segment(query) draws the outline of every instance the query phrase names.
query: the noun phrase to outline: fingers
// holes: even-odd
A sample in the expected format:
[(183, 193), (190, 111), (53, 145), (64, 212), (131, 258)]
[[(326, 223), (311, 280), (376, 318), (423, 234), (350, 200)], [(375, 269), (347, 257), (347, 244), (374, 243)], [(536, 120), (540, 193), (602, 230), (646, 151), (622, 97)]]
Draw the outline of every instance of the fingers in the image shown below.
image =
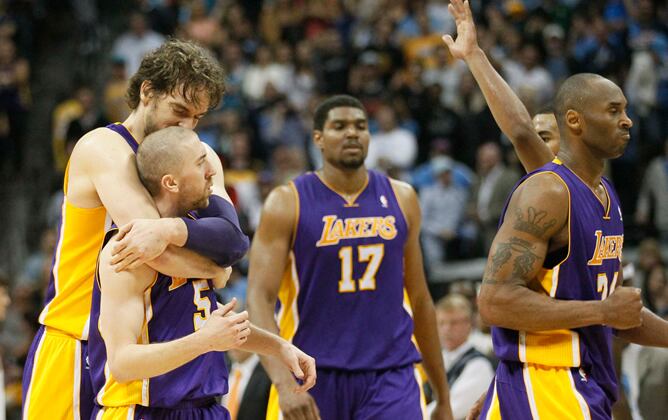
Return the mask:
[(138, 257), (134, 261), (127, 265), (127, 270), (132, 270), (136, 269), (145, 263), (146, 261)]
[(236, 326), (237, 329), (236, 338), (237, 345), (241, 345), (246, 342), (248, 338), (251, 333), (250, 325), (250, 321), (244, 321)]
[(298, 387), (297, 392), (304, 392), (312, 388), (315, 384), (317, 375), (315, 365), (315, 360), (311, 357), (304, 355), (303, 354), (300, 363), (301, 365), (300, 370), (303, 376), (300, 376), (295, 373), (296, 376), (303, 380), (302, 386)]
[(448, 8), (455, 18), (456, 19), (463, 19), (465, 14), (465, 10), (464, 5), (461, 0), (451, 0), (451, 2)]
[(129, 222), (123, 226), (118, 229), (118, 233), (116, 234), (115, 239), (119, 241), (124, 238), (127, 233), (131, 230), (133, 226), (133, 222)]
[(442, 39), (448, 47), (449, 48), (450, 48), (454, 45), (454, 41), (451, 35), (445, 35), (441, 37), (443, 38)]
[(242, 311), (244, 312), (236, 313), (228, 317), (230, 323), (234, 324), (238, 324), (248, 320), (248, 312), (246, 311)]
[(237, 298), (232, 298), (229, 302), (223, 305), (218, 307), (212, 314), (221, 315), (219, 316), (224, 316), (234, 309), (235, 306), (237, 302)]
[[(120, 272), (125, 270), (130, 269), (130, 265), (136, 263), (139, 259), (139, 257), (135, 257), (133, 258), (126, 258), (116, 264), (111, 264), (114, 268), (115, 272)], [(141, 265), (142, 262), (141, 262), (137, 265)]]

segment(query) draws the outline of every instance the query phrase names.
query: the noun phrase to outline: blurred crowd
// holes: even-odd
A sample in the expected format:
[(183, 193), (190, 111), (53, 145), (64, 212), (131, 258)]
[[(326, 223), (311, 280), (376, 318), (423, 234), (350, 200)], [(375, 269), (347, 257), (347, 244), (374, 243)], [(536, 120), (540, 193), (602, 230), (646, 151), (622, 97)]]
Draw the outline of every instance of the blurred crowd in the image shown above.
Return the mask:
[[(227, 71), (226, 93), (222, 103), (203, 118), (196, 131), (222, 158), (228, 190), (238, 210), (245, 231), (251, 236), (258, 223), (262, 202), (272, 188), (320, 165), (311, 138), (313, 108), (327, 95), (346, 92), (360, 98), (368, 111), (372, 138), (366, 165), (412, 184), (419, 193), (423, 214), (423, 249), (429, 278), (434, 266), (485, 256), (508, 194), (523, 173), (511, 146), (499, 131), (479, 89), (463, 62), (453, 60), (440, 36), (456, 31), (445, 0), (145, 0), (132, 2), (131, 12), (123, 16), (124, 26), (98, 54), (103, 57), (106, 71), (75, 80), (61, 92), (67, 96), (50, 110), (53, 171), (61, 178), (70, 152), (83, 133), (107, 123), (124, 120), (129, 112), (124, 97), (127, 82), (145, 54), (171, 36), (195, 40), (211, 49)], [(600, 73), (622, 86), (629, 102), (628, 112), (634, 122), (631, 142), (626, 154), (609, 165), (608, 172), (620, 195), (626, 226), (627, 246), (638, 246), (638, 256), (627, 279), (642, 288), (647, 306), (663, 316), (668, 315), (668, 276), (661, 248), (668, 246), (668, 2), (664, 0), (471, 0), (481, 45), (532, 114), (546, 108), (563, 79), (576, 72)], [(9, 407), (19, 407), (22, 364), (36, 325), (56, 237), (62, 194), (59, 183), (44, 207), (42, 237), (30, 239), (34, 249), (18, 276), (0, 279), (0, 310), (12, 299), (0, 337)], [(0, 8), (0, 141), (2, 182), (21, 168), (25, 151), (22, 143), (31, 106), (31, 68), (30, 15), (41, 1), (10, 1)], [(438, 302), (438, 313), (457, 313), (444, 323), (441, 336), (448, 370), (459, 356), (475, 347), (478, 365), (489, 363), (489, 341), (475, 317), (475, 282), (458, 282), (438, 291), (435, 301), (448, 291), (460, 293)], [(626, 349), (633, 366), (624, 379), (636, 416), (651, 387), (638, 373), (640, 362), (651, 356), (652, 363), (668, 366), (666, 352), (647, 356), (642, 349)], [(72, 7), (87, 24), (104, 25), (104, 14), (95, 11), (97, 2), (72, 2)], [(224, 296), (245, 299), (246, 266), (236, 266)], [(448, 332), (470, 324), (475, 337), (448, 344)], [(658, 379), (667, 402), (668, 371)], [(646, 419), (658, 418), (643, 410)]]

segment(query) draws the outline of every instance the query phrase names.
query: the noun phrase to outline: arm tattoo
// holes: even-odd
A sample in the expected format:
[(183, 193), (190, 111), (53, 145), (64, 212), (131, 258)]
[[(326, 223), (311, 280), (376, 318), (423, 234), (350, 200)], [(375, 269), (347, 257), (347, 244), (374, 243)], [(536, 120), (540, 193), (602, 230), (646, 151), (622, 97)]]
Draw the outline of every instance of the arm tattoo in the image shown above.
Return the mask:
[(513, 253), (518, 254), (513, 261), (512, 283), (515, 283), (518, 277), (523, 278), (531, 271), (534, 264), (540, 257), (532, 252), (533, 246), (531, 242), (519, 238), (513, 237), (506, 243), (501, 243), (496, 246), (495, 252), (490, 258), (488, 265), (488, 269), (482, 281), (488, 284), (495, 284), (499, 283), (494, 277), (498, 272), (511, 258)]
[(507, 262), (508, 262), (512, 255), (512, 244), (508, 243), (502, 243), (498, 245), (496, 250), (494, 254), (491, 258), (490, 273), (488, 273), (492, 276), (496, 275), (501, 267)]
[(553, 219), (547, 222), (544, 222), (545, 217), (547, 216), (547, 212), (543, 210), (538, 210), (533, 207), (529, 206), (526, 217), (526, 220), (521, 209), (516, 209), (515, 213), (516, 215), (516, 220), (514, 224), (514, 229), (531, 234), (537, 237), (541, 237), (552, 227), (556, 224), (556, 219)]

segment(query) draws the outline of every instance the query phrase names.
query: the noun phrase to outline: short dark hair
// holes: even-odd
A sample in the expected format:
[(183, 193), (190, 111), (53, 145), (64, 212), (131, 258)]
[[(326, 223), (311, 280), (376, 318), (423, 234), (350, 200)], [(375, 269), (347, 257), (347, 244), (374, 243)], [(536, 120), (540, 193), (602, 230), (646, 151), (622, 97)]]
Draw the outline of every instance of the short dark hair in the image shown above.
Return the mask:
[(554, 109), (554, 105), (550, 102), (548, 103), (543, 105), (542, 107), (538, 108), (538, 112), (535, 112), (534, 116), (538, 115), (549, 114), (553, 114), (555, 113)]
[(126, 95), (126, 102), (133, 111), (139, 105), (141, 84), (145, 81), (149, 82), (152, 92), (159, 94), (173, 94), (178, 88), (183, 96), (188, 102), (197, 103), (197, 93), (206, 92), (209, 98), (209, 109), (217, 106), (221, 99), (225, 90), (224, 77), (224, 72), (217, 60), (208, 50), (192, 42), (175, 39), (170, 39), (161, 46), (144, 57), (138, 70), (131, 78)]
[(323, 130), (325, 122), (327, 119), (329, 111), (332, 109), (340, 107), (349, 107), (361, 109), (366, 115), (366, 110), (361, 102), (357, 99), (349, 95), (336, 95), (328, 98), (318, 105), (314, 113), (314, 130)]
[(602, 76), (591, 73), (580, 73), (569, 77), (562, 84), (558, 91), (554, 101), (554, 111), (557, 121), (560, 126), (563, 124), (566, 112), (571, 109), (581, 112), (589, 105), (589, 100), (594, 93), (592, 92), (591, 85), (594, 80), (602, 78)]

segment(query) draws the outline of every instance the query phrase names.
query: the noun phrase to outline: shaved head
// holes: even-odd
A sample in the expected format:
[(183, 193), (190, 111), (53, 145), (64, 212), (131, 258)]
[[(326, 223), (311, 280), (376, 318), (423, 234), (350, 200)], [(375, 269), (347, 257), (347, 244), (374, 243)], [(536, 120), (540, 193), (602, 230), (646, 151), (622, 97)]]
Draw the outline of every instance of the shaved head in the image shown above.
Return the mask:
[(581, 113), (590, 106), (592, 99), (596, 97), (597, 92), (592, 88), (593, 82), (601, 80), (608, 80), (599, 75), (591, 73), (581, 73), (572, 76), (566, 79), (561, 86), (554, 101), (554, 110), (558, 125), (563, 127), (566, 112), (571, 109)]
[(147, 136), (139, 146), (136, 157), (138, 173), (141, 181), (153, 197), (157, 196), (160, 192), (162, 179), (165, 175), (170, 174), (176, 175), (181, 172), (184, 163), (182, 158), (184, 146), (193, 141), (199, 141), (196, 135), (192, 130), (176, 126), (172, 126), (157, 131)]

